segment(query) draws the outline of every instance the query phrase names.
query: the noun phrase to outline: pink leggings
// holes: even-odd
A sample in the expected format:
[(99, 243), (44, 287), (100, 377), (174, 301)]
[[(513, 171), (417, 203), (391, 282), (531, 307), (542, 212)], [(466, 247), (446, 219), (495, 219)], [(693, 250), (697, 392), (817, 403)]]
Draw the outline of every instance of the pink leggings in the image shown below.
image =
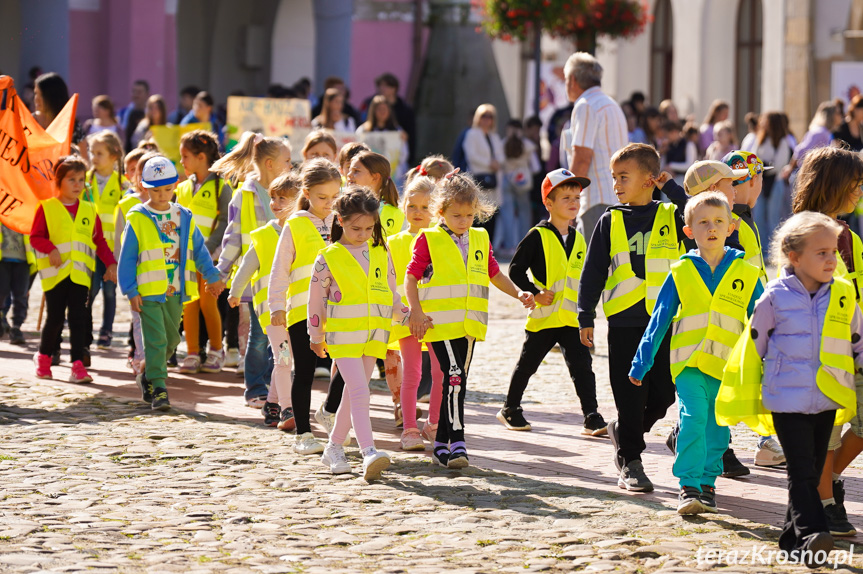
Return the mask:
[(291, 374), (292, 356), (287, 331), (284, 326), (276, 326), (271, 324), (267, 328), (267, 334), (273, 354), (273, 368), (267, 402), (278, 403), (282, 410), (292, 406), (291, 399), (292, 378)]
[(360, 448), (363, 449), (374, 446), (374, 442), (370, 417), (370, 397), (369, 382), (376, 363), (376, 357), (364, 356), (360, 358), (340, 358), (333, 360), (345, 383), (344, 393), (336, 414), (335, 423), (330, 436), (330, 442), (340, 446), (344, 441), (353, 424), (353, 428)]
[[(401, 400), (404, 429), (417, 428), (416, 413), (417, 394), (422, 375), (422, 345), (414, 336), (408, 336), (399, 341), (403, 362), (403, 376), (401, 390)], [(432, 383), (429, 406), (428, 423), (433, 424), (438, 424), (441, 403), (443, 375), (434, 352), (430, 352)]]

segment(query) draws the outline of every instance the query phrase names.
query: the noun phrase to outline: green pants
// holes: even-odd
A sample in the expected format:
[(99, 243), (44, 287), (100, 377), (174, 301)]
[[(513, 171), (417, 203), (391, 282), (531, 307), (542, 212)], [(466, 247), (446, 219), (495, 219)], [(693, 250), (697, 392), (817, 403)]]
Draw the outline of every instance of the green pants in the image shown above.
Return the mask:
[(145, 363), (145, 375), (148, 381), (155, 387), (166, 388), (167, 368), (167, 360), (174, 352), (180, 341), (179, 326), (184, 311), (180, 295), (168, 296), (165, 303), (143, 300), (140, 315), (144, 345)]

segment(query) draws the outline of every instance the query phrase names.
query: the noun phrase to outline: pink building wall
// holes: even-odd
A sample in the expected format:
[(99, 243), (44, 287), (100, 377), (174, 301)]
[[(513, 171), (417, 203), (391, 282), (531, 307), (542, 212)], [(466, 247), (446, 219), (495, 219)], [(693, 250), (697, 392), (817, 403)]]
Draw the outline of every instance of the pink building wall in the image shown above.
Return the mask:
[[(413, 64), (413, 24), (408, 22), (376, 21), (354, 20), (352, 32), (351, 67), (351, 79), (352, 103), (357, 106), (366, 98), (375, 93), (374, 79), (384, 72), (393, 73), (400, 81), (400, 95), (405, 98)], [(424, 27), (422, 52), (424, 52), (428, 34)]]

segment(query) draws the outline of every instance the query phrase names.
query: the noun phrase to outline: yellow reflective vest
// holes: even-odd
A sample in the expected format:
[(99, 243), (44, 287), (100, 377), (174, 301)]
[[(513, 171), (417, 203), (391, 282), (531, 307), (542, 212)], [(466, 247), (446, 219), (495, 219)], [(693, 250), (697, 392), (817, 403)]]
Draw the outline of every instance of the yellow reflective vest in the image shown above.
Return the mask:
[(187, 179), (178, 186), (176, 191), (177, 203), (187, 208), (192, 212), (197, 226), (206, 242), (212, 232), (219, 214), (218, 199), (223, 189), (225, 182), (217, 175), (215, 179), (209, 179), (204, 182), (196, 194), (194, 191), (193, 181)]
[(852, 254), (855, 271), (850, 273), (841, 256), (837, 252), (837, 264), (834, 273), (834, 277), (843, 278), (850, 282), (857, 287), (856, 299), (859, 305), (863, 308), (863, 242), (859, 236), (854, 232), (849, 230), (852, 237)]
[(380, 219), (383, 230), (384, 236), (387, 239), (392, 236), (401, 232), (405, 221), (406, 217), (403, 211), (397, 207), (385, 203), (381, 203)]
[(367, 274), (347, 248), (339, 243), (334, 243), (321, 251), (342, 296), (337, 302), (332, 297), (327, 300), (325, 334), (328, 352), (333, 359), (371, 356), (383, 359), (386, 354), (393, 313), (393, 294), (388, 285), (388, 254), (385, 245), (369, 248), (369, 269)]
[(632, 269), (629, 242), (626, 232), (622, 212), (616, 209), (611, 210), (611, 224), (610, 241), (611, 271), (602, 294), (604, 314), (608, 317), (621, 312), (644, 300), (648, 314), (652, 314), (659, 291), (670, 269), (671, 264), (679, 259), (683, 252), (678, 238), (675, 217), (676, 206), (672, 204), (659, 203), (645, 254), (645, 279), (638, 278)]
[[(393, 262), (394, 268), (396, 275), (397, 292), (401, 295), (403, 302), (406, 302), (406, 297), (404, 284), (407, 267), (412, 257), (412, 248), (416, 238), (407, 230), (395, 234), (387, 238), (387, 242)], [(393, 325), (390, 332), (390, 343), (389, 348), (392, 350), (399, 350), (398, 340), (410, 336), (410, 331), (408, 325)]]
[(583, 235), (576, 230), (573, 249), (568, 259), (564, 248), (554, 231), (543, 227), (536, 227), (535, 229), (540, 235), (545, 259), (546, 281), (545, 286), (534, 278), (534, 283), (541, 289), (554, 291), (554, 299), (551, 305), (545, 306), (537, 304), (536, 308), (529, 312), (525, 330), (535, 332), (543, 329), (556, 328), (565, 326), (578, 327), (577, 310), (578, 284), (581, 275), (586, 253), (586, 244)]
[(714, 293), (710, 293), (693, 262), (686, 258), (671, 265), (671, 274), (680, 299), (680, 306), (672, 324), (672, 336), (670, 346), (671, 375), (676, 379), (685, 367), (693, 367), (720, 381), (726, 363), (745, 325), (748, 307), (761, 272), (758, 268), (741, 259), (734, 260), (726, 271)]
[(97, 182), (95, 171), (91, 171), (87, 174), (88, 186), (81, 192), (81, 199), (93, 202), (101, 221), (103, 235), (110, 249), (114, 250), (115, 211), (124, 193), (124, 186), (129, 182), (117, 172), (113, 171), (104, 188), (100, 190)]
[(736, 214), (733, 214), (733, 218), (738, 226), (738, 236), (740, 244), (745, 252), (745, 260), (752, 265), (758, 267), (761, 271), (760, 280), (763, 286), (766, 286), (767, 280), (766, 270), (760, 238), (758, 231), (757, 225), (753, 222), (754, 227), (750, 227), (748, 223)]
[[(167, 295), (168, 290), (168, 265), (165, 259), (165, 249), (173, 246), (162, 241), (162, 234), (151, 217), (139, 210), (133, 210), (128, 213), (128, 224), (134, 232), (138, 243), (138, 257), (136, 269), (136, 281), (138, 294), (144, 297)], [(186, 250), (185, 268), (178, 267), (176, 272), (181, 273), (180, 282), (185, 285), (185, 305), (199, 298), (193, 240), (195, 229), (194, 219), (189, 217), (190, 226)]]
[(74, 221), (64, 205), (56, 197), (41, 202), (49, 231), (49, 238), (60, 254), (62, 263), (59, 268), (51, 266), (48, 253), (36, 252), (36, 265), (41, 278), (43, 291), (51, 290), (67, 277), (71, 277), (71, 281), (88, 288), (91, 286), (92, 274), (95, 269), (96, 246), (93, 237), (97, 214), (94, 204), (80, 199)]
[(294, 244), (294, 260), (290, 269), (290, 281), (287, 296), (288, 314), (287, 325), (290, 326), (299, 322), (307, 320), (307, 308), (309, 297), (309, 286), (315, 259), (318, 253), (327, 246), (319, 231), (309, 218), (301, 216), (293, 216), (286, 222), (290, 230), (292, 240)]
[(489, 240), (487, 230), (480, 228), (470, 228), (469, 233), (469, 246), (466, 266), (461, 252), (448, 232), (439, 225), (419, 231), (427, 238), (433, 269), (432, 278), (427, 282), (419, 284), (418, 294), (424, 313), (432, 319), (434, 326), (427, 331), (423, 340), (427, 342), (451, 340), (469, 336), (481, 341), (485, 339), (488, 322), (488, 311), (489, 277), (488, 272)]
[(265, 334), (270, 323), (270, 313), (267, 301), (269, 279), (272, 268), (281, 229), (277, 220), (273, 220), (251, 233), (251, 242), (259, 263), (259, 267), (252, 277), (252, 284), (253, 304), (260, 324)]
[[(854, 378), (854, 364), (851, 341), (851, 322), (855, 306), (847, 304), (854, 299), (854, 288), (847, 280), (834, 278), (821, 338), (820, 353), (821, 364), (816, 375), (816, 384), (822, 393), (840, 406), (836, 413), (834, 425), (839, 426), (855, 417), (857, 405)], [(763, 362), (757, 351), (751, 332), (750, 319), (732, 352), (724, 372), (715, 405), (716, 423), (727, 427), (743, 422), (760, 435), (767, 436), (775, 433), (771, 412), (764, 407), (762, 397)]]

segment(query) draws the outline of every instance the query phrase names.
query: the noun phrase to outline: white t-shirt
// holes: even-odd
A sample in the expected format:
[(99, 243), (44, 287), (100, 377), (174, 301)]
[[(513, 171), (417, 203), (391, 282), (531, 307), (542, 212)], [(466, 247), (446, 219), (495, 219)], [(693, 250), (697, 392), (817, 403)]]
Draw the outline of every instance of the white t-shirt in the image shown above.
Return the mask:
[(168, 295), (173, 295), (180, 291), (181, 281), (179, 270), (180, 260), (180, 229), (181, 217), (179, 207), (172, 203), (169, 209), (165, 211), (159, 211), (147, 206), (149, 211), (159, 223), (159, 228), (164, 236), (162, 240), (170, 246), (165, 248), (165, 260), (168, 267), (167, 271), (168, 277)]

